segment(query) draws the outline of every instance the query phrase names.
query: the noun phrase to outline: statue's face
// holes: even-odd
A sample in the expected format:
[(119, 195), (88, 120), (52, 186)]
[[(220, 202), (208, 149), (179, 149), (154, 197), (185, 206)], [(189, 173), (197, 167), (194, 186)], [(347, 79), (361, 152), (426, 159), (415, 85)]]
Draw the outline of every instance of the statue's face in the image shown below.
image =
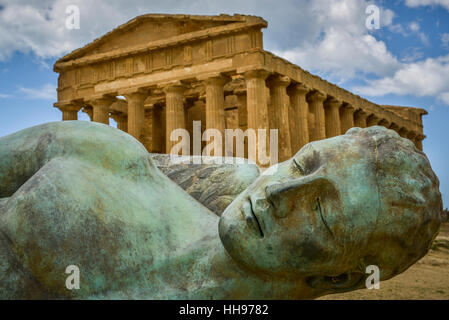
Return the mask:
[(349, 134), (311, 143), (300, 150), (294, 157), (267, 170), (227, 208), (220, 219), (219, 228), (220, 237), (227, 251), (233, 259), (256, 272), (274, 275), (313, 276), (337, 276), (352, 268), (357, 259), (351, 254), (362, 248), (374, 226), (378, 212), (378, 196), (375, 172), (375, 155), (369, 147), (362, 147)]

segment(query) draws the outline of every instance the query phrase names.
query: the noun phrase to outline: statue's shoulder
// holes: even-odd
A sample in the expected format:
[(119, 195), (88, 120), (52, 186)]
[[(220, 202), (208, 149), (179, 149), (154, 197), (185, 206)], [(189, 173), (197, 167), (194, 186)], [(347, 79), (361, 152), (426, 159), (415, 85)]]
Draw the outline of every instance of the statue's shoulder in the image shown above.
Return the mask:
[(47, 123), (28, 128), (0, 138), (0, 156), (3, 160), (0, 166), (0, 177), (11, 173), (11, 168), (18, 168), (22, 171), (26, 169), (31, 172), (24, 173), (24, 176), (29, 176), (46, 164), (56, 158), (71, 159), (76, 159), (104, 169), (116, 172), (126, 172), (127, 176), (147, 174), (155, 168), (149, 157), (146, 148), (132, 136), (118, 129), (102, 124), (84, 121), (65, 121)]

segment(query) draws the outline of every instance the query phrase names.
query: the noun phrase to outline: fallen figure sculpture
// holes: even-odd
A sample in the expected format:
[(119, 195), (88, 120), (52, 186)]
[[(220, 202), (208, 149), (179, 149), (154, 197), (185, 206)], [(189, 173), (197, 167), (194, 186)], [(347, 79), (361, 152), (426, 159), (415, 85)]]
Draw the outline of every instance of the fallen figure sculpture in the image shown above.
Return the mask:
[[(372, 265), (379, 267), (381, 280), (386, 280), (402, 272), (426, 254), (439, 229), (442, 204), (438, 181), (425, 155), (408, 140), (383, 127), (353, 128), (344, 135), (307, 144), (292, 158), (268, 169), (260, 175), (255, 165), (248, 164), (227, 168), (200, 166), (184, 174), (185, 180), (175, 182), (169, 178), (174, 169), (162, 159), (148, 153), (140, 143), (128, 134), (106, 125), (80, 121), (68, 121), (40, 125), (0, 138), (0, 299), (308, 299), (331, 293), (354, 290), (365, 287), (366, 267)], [(66, 285), (67, 266), (78, 266), (80, 273), (80, 288), (69, 290)]]

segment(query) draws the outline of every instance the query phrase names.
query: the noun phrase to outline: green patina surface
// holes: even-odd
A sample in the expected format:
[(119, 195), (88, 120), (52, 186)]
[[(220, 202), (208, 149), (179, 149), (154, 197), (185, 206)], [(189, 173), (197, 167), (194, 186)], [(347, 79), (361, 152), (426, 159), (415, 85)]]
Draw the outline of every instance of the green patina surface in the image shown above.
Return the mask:
[[(0, 138), (0, 298), (5, 299), (89, 299), (111, 298), (118, 299), (286, 299), (313, 298), (324, 294), (356, 289), (364, 285), (366, 265), (379, 265), (382, 280), (402, 272), (426, 253), (440, 226), (441, 199), (436, 178), (425, 155), (392, 131), (377, 127), (352, 129), (345, 135), (308, 144), (291, 159), (269, 169), (260, 176), (256, 165), (172, 165), (165, 160), (149, 154), (142, 145), (128, 134), (105, 125), (79, 121), (69, 121), (40, 125)], [(81, 273), (80, 290), (68, 290), (65, 285), (68, 265), (77, 265)]]

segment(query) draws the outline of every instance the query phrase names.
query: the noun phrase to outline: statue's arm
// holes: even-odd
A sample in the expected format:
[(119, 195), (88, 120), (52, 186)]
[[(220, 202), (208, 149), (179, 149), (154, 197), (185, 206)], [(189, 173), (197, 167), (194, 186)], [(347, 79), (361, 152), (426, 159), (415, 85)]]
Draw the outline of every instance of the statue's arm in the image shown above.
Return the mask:
[(131, 175), (139, 175), (149, 171), (147, 167), (153, 165), (148, 159), (148, 153), (142, 145), (129, 135), (111, 127), (83, 121), (69, 121), (67, 122), (53, 122), (25, 129), (10, 135), (0, 138), (0, 198), (6, 198), (12, 196), (17, 189), (27, 181), (46, 164), (56, 158), (66, 158), (79, 159), (115, 172), (124, 170)]

